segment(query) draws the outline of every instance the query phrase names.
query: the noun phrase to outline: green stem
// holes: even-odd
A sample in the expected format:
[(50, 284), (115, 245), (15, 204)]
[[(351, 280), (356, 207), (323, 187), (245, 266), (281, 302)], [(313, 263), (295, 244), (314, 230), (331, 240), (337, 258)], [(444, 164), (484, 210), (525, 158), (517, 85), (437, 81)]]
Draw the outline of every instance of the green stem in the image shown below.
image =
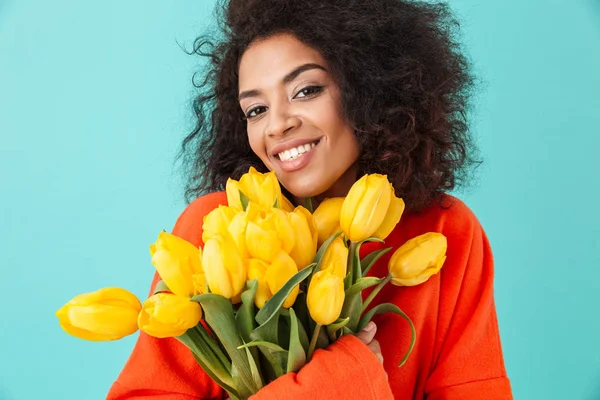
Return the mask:
[(316, 346), (317, 341), (320, 331), (322, 325), (321, 324), (317, 324), (313, 333), (309, 347), (308, 352), (307, 359), (308, 363), (311, 359)]
[(364, 302), (361, 311), (361, 316), (367, 308), (380, 291), (391, 279), (391, 275), (388, 274), (373, 290)]
[(204, 341), (206, 343), (228, 372), (231, 374), (232, 364), (228, 357), (226, 356), (218, 345), (213, 338), (212, 338), (201, 324), (199, 324), (195, 327)]
[(350, 279), (348, 287), (352, 286), (353, 282), (354, 284), (356, 280), (356, 278), (354, 275), (354, 255), (357, 244), (357, 242), (355, 242), (351, 241), (349, 247), (348, 251), (347, 266), (346, 271), (347, 277), (349, 274)]

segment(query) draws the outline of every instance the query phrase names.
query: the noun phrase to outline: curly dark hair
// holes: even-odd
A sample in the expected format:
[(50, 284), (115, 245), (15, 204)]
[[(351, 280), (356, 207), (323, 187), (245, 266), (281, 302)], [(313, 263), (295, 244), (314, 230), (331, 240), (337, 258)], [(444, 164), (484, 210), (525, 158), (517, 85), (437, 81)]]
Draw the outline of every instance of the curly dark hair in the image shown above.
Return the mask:
[(441, 194), (466, 181), (475, 163), (476, 148), (470, 134), (467, 118), (475, 80), (470, 65), (457, 40), (459, 24), (446, 3), (431, 3), (402, 0), (224, 0), (218, 5), (216, 13), (219, 24), (219, 39), (202, 36), (196, 39), (192, 53), (210, 58), (206, 68), (199, 76), (195, 73), (193, 81), (199, 92), (193, 103), (197, 122), (194, 129), (183, 141), (181, 152), (187, 175), (186, 198), (188, 202), (202, 194), (223, 189), (228, 177), (238, 178), (252, 166), (262, 172), (267, 169), (250, 148), (243, 113), (238, 104), (238, 66), (243, 53), (253, 41), (281, 33), (290, 33), (322, 54), (341, 93), (342, 108), (349, 122), (355, 129), (361, 148), (361, 155), (358, 162), (360, 172), (387, 174), (399, 197), (403, 197), (409, 210), (418, 211), (427, 206)]

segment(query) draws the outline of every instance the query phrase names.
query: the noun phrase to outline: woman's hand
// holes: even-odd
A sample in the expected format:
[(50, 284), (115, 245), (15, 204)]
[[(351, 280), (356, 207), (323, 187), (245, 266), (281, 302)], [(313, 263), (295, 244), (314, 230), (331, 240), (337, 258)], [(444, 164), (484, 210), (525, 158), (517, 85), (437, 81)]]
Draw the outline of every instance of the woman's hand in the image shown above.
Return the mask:
[(367, 324), (363, 330), (357, 333), (356, 336), (358, 338), (372, 351), (379, 361), (383, 364), (383, 358), (380, 346), (378, 341), (374, 337), (377, 331), (377, 327), (375, 323), (371, 321)]

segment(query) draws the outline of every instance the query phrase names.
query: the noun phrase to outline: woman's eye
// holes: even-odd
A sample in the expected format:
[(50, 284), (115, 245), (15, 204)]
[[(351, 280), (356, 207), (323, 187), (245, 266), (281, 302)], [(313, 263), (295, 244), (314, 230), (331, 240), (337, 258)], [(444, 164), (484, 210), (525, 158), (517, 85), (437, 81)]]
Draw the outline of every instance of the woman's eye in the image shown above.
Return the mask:
[(246, 113), (246, 118), (249, 119), (257, 116), (266, 111), (266, 107), (262, 106), (258, 106), (258, 107), (253, 108)]
[(318, 93), (323, 89), (323, 86), (310, 86), (302, 89), (293, 97), (296, 98), (302, 98), (317, 94)]

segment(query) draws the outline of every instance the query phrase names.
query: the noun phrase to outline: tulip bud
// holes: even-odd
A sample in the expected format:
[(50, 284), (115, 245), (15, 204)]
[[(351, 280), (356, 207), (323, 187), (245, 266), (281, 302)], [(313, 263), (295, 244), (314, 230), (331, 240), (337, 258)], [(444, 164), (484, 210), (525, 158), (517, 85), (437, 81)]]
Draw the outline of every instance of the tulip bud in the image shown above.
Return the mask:
[[(265, 278), (269, 287), (270, 292), (274, 294), (282, 288), (298, 271), (298, 269), (293, 259), (289, 255), (282, 251), (280, 251), (274, 258), (272, 262), (268, 267), (265, 274)], [(299, 285), (296, 286), (284, 302), (283, 307), (288, 308), (293, 305), (299, 292)]]
[(229, 206), (242, 209), (242, 205), (240, 199), (240, 191), (246, 195), (250, 201), (255, 203), (261, 206), (270, 208), (274, 206), (277, 199), (279, 206), (283, 208), (284, 204), (283, 197), (281, 193), (281, 188), (274, 172), (264, 173), (258, 172), (254, 167), (250, 167), (249, 172), (245, 174), (237, 181), (230, 178), (226, 184), (226, 193)]
[(306, 208), (299, 206), (292, 212), (287, 215), (295, 236), (295, 245), (289, 254), (295, 262), (298, 268), (299, 269), (303, 269), (312, 263), (316, 255), (317, 243), (317, 233), (313, 216)]
[(331, 242), (322, 258), (321, 265), (321, 270), (331, 268), (334, 275), (344, 278), (347, 273), (347, 266), (349, 251), (344, 242), (341, 235), (339, 236)]
[(393, 186), (391, 189), (392, 195), (389, 207), (382, 223), (373, 235), (373, 236), (383, 240), (392, 232), (400, 220), (405, 208), (405, 204), (403, 199), (396, 197), (394, 193)]
[(353, 185), (343, 203), (340, 216), (340, 224), (345, 234), (351, 241), (358, 242), (371, 237), (382, 224), (387, 213), (390, 205), (393, 190), (385, 175), (375, 174), (363, 176)]
[(159, 235), (156, 243), (150, 246), (150, 251), (152, 258), (152, 262), (161, 278), (170, 290), (174, 293), (180, 296), (189, 297), (202, 293), (206, 293), (206, 283), (201, 262), (201, 250), (185, 240), (163, 231)]
[(137, 318), (142, 306), (136, 296), (124, 289), (109, 287), (97, 291), (76, 296), (56, 312), (61, 328), (69, 334), (82, 339), (92, 341), (110, 341), (120, 339), (137, 331)]
[(228, 231), (236, 245), (240, 254), (243, 259), (248, 259), (250, 256), (246, 244), (246, 231), (248, 223), (247, 213), (240, 210), (233, 218), (230, 223), (228, 227)]
[(255, 304), (259, 309), (263, 307), (266, 302), (273, 296), (270, 290), (267, 282), (265, 276), (266, 271), (269, 265), (261, 260), (255, 259), (250, 259), (248, 263), (248, 280), (252, 280), (256, 279), (258, 283), (257, 291), (255, 297)]
[(332, 235), (342, 230), (340, 226), (340, 218), (342, 206), (344, 202), (344, 197), (337, 197), (335, 198), (329, 198), (320, 203), (313, 215), (318, 235), (318, 245), (319, 247)]
[(203, 264), (205, 267), (206, 279), (211, 292), (230, 299), (240, 294), (245, 285), (247, 273), (243, 260), (239, 253), (237, 248), (230, 236), (224, 235), (216, 235), (205, 243), (202, 259)]
[(183, 335), (187, 330), (196, 326), (199, 322), (202, 316), (202, 311), (200, 305), (187, 298), (168, 293), (159, 293), (152, 296), (145, 301), (138, 319), (139, 328), (150, 336), (161, 338), (174, 337)]
[(426, 281), (433, 275), (439, 272), (446, 258), (447, 240), (443, 234), (434, 232), (429, 232), (414, 238), (408, 241), (394, 252), (388, 264), (389, 272), (392, 278), (391, 283), (397, 286), (413, 286), (418, 285)]
[(330, 268), (315, 273), (310, 282), (307, 295), (307, 306), (310, 314), (313, 320), (322, 325), (328, 325), (334, 322), (339, 318), (343, 305), (345, 297), (344, 286), (344, 279), (334, 274), (332, 270)]
[(203, 229), (202, 239), (205, 244), (212, 236), (218, 234), (224, 234), (228, 232), (228, 227), (229, 225), (236, 215), (238, 210), (227, 206), (219, 205), (219, 206), (207, 214), (203, 219)]
[(295, 244), (295, 233), (284, 211), (276, 208), (263, 208), (250, 202), (247, 212), (248, 224), (246, 228), (246, 236), (245, 238), (246, 246), (251, 257), (260, 259), (266, 262), (270, 263), (277, 253), (282, 250), (289, 254)]

